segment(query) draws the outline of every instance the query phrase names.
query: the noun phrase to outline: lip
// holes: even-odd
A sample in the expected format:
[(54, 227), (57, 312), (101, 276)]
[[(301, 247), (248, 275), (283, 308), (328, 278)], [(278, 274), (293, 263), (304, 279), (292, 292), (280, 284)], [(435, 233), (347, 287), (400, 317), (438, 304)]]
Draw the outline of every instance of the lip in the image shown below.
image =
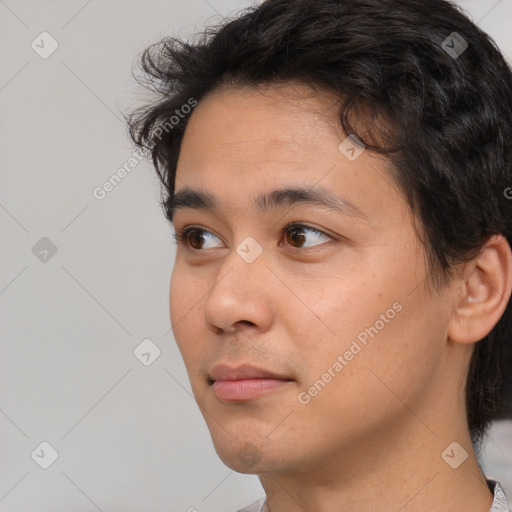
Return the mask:
[(250, 365), (242, 365), (235, 367), (231, 367), (225, 364), (217, 364), (211, 370), (209, 375), (210, 379), (210, 383), (217, 398), (222, 401), (242, 401), (251, 400), (279, 389), (293, 381), (293, 379), (262, 368), (255, 367)]
[(242, 380), (247, 379), (263, 379), (284, 380), (286, 381), (293, 380), (286, 376), (261, 368), (246, 364), (233, 367), (223, 363), (215, 364), (209, 373), (210, 381)]
[(292, 381), (288, 380), (268, 379), (252, 379), (230, 380), (220, 380), (213, 382), (212, 387), (215, 394), (220, 401), (243, 401), (252, 400), (264, 395), (272, 392), (284, 387)]

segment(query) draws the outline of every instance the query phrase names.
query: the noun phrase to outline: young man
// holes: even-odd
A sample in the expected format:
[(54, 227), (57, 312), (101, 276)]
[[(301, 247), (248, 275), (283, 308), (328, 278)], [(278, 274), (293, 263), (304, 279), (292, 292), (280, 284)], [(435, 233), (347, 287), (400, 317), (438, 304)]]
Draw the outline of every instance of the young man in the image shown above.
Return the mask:
[(457, 8), (442, 0), (269, 0), (189, 44), (169, 38), (143, 52), (141, 63), (150, 86), (161, 93), (155, 102), (131, 114), (129, 125), (133, 141), (150, 152), (165, 189), (163, 206), (176, 231), (178, 246), (170, 286), (170, 312), (173, 332), (188, 371), (193, 392), (210, 431), (216, 451), (226, 465), (238, 472), (258, 474), (267, 496), (242, 511), (281, 512), (421, 512), (504, 512), (510, 510), (500, 483), (484, 478), (473, 450), (502, 406), (503, 391), (511, 375), (512, 311), (512, 72), (493, 42)]

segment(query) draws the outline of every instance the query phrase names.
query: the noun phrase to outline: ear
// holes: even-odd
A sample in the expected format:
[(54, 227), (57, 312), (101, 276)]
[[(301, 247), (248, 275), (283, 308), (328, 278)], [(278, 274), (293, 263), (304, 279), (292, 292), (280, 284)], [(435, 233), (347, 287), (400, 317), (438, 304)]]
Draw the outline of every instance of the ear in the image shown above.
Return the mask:
[(448, 338), (459, 343), (473, 343), (479, 341), (489, 334), (504, 313), (512, 292), (512, 251), (505, 237), (501, 235), (493, 235), (483, 246), (478, 256), (467, 264), (461, 281), (460, 292), (454, 305), (454, 311), (448, 327)]

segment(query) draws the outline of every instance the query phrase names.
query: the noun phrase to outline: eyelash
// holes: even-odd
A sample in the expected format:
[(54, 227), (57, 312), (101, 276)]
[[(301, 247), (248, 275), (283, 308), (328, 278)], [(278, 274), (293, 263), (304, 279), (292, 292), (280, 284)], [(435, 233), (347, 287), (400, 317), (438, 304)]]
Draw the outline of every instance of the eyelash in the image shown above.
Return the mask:
[[(190, 246), (187, 241), (187, 235), (192, 232), (204, 232), (214, 234), (205, 229), (199, 227), (193, 226), (187, 226), (178, 233), (173, 235), (175, 241), (178, 245), (183, 244), (189, 248)], [(329, 235), (317, 229), (307, 225), (300, 222), (293, 222), (284, 227), (281, 232), (281, 235), (292, 231), (298, 229), (303, 229), (307, 231), (313, 231), (319, 233), (332, 239)], [(307, 247), (304, 249), (291, 247), (294, 250), (315, 249), (317, 246), (312, 247)], [(204, 249), (197, 249), (191, 248), (191, 250), (198, 251), (204, 251)]]

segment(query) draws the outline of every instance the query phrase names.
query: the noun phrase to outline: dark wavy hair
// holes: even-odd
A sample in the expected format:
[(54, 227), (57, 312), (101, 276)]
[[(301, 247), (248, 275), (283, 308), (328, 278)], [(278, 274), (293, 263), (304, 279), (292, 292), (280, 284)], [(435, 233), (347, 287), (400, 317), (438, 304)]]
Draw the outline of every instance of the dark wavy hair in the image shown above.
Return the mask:
[[(503, 234), (512, 246), (512, 202), (504, 193), (512, 184), (512, 71), (494, 41), (471, 21), (462, 9), (444, 0), (268, 0), (208, 29), (187, 42), (169, 36), (142, 51), (137, 62), (144, 74), (136, 79), (157, 94), (154, 100), (125, 116), (132, 141), (149, 153), (163, 186), (161, 203), (170, 222), (172, 217), (166, 206), (174, 194), (176, 167), (183, 135), (192, 112), (188, 106), (221, 87), (257, 86), (297, 80), (337, 94), (342, 101), (339, 113), (340, 126), (346, 134), (355, 134), (370, 151), (386, 155), (392, 165), (392, 175), (415, 215), (417, 234), (424, 245), (430, 269), (428, 284), (438, 291), (452, 276), (457, 264), (472, 259), (492, 234)], [(512, 300), (490, 335), (476, 343), (468, 371), (466, 387), (466, 403), (468, 427), (477, 451), (490, 421), (512, 416)], [(459, 54), (448, 51), (459, 48)]]

